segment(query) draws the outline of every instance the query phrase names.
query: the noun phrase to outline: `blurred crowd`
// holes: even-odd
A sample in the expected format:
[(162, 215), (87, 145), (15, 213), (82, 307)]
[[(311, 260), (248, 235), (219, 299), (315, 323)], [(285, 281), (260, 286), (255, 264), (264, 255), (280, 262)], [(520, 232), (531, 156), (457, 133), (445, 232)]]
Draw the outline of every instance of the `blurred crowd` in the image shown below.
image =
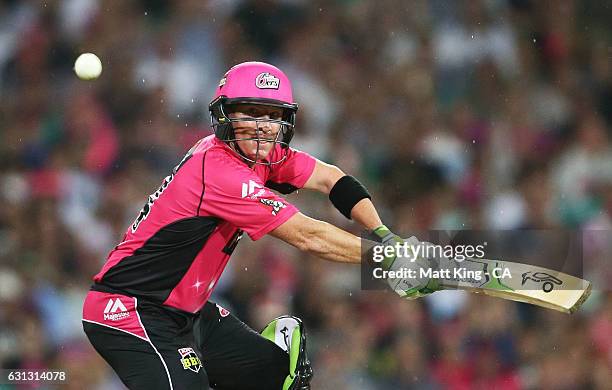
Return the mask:
[[(366, 183), (387, 224), (400, 233), (413, 229), (547, 229), (610, 230), (612, 224), (612, 9), (607, 1), (537, 0), (208, 0), (0, 0), (0, 346), (0, 368), (55, 368), (67, 371), (69, 389), (122, 389), (122, 385), (85, 339), (80, 322), (82, 299), (106, 257), (152, 192), (197, 139), (210, 134), (207, 105), (221, 76), (228, 67), (246, 60), (263, 60), (277, 65), (291, 77), (299, 110), (294, 146), (341, 167)], [(309, 351), (316, 371), (312, 389), (609, 389), (612, 385), (612, 296), (602, 287), (612, 273), (608, 264), (612, 240), (593, 240), (586, 248), (597, 260), (589, 275), (598, 289), (580, 312), (570, 316), (516, 303), (455, 292), (436, 293), (423, 300), (404, 302), (389, 292), (361, 291), (359, 268), (333, 264), (303, 254), (278, 241), (266, 238), (255, 243), (242, 240), (212, 297), (258, 331), (275, 316), (290, 313), (304, 318), (309, 334)], [(288, 197), (308, 215), (326, 220), (358, 234), (360, 228), (345, 220), (324, 197), (302, 191)], [(100, 80), (80, 82), (71, 71), (77, 54), (88, 51), (98, 54), (105, 66)]]

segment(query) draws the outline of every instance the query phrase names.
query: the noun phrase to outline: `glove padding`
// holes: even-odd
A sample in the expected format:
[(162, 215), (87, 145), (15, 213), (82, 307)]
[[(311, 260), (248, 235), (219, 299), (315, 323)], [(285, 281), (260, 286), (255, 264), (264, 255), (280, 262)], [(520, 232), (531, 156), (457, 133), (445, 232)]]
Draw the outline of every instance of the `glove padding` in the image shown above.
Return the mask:
[[(410, 299), (416, 299), (432, 293), (438, 290), (439, 283), (437, 279), (427, 277), (421, 270), (426, 270), (430, 268), (434, 270), (438, 269), (439, 265), (438, 259), (434, 258), (429, 259), (420, 255), (416, 257), (414, 249), (409, 257), (396, 257), (390, 266), (388, 270), (399, 273), (403, 270), (413, 270), (414, 277), (387, 278), (387, 282), (391, 289), (403, 298)], [(413, 236), (403, 241), (411, 248), (420, 245), (427, 245), (427, 242), (421, 242)]]
[(436, 279), (425, 277), (420, 270), (429, 268), (438, 269), (440, 264), (439, 259), (434, 258), (428, 259), (421, 252), (418, 257), (412, 248), (421, 245), (426, 246), (432, 244), (425, 242), (421, 242), (413, 236), (405, 240), (391, 232), (385, 225), (375, 229), (373, 233), (381, 239), (384, 245), (391, 245), (395, 248), (398, 243), (403, 247), (405, 242), (412, 252), (409, 257), (404, 253), (395, 253), (394, 249), (392, 256), (386, 256), (382, 262), (382, 267), (384, 271), (394, 271), (399, 274), (403, 269), (408, 270), (413, 270), (414, 278), (408, 277), (386, 278), (387, 284), (400, 296), (407, 299), (416, 299), (432, 293), (440, 289), (438, 280)]

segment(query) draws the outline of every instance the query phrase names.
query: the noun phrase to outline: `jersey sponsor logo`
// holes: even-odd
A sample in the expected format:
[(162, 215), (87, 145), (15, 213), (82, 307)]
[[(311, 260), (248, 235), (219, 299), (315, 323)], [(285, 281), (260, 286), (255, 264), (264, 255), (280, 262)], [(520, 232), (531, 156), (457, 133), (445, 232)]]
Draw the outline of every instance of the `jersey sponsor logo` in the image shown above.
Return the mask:
[(218, 304), (216, 304), (217, 307), (219, 311), (220, 316), (223, 317), (227, 317), (230, 313), (229, 311)]
[(276, 200), (262, 198), (260, 201), (263, 204), (272, 208), (272, 214), (276, 216), (280, 210), (286, 207), (286, 206), (283, 202)]
[(186, 348), (179, 348), (178, 350), (180, 357), (180, 361), (185, 371), (186, 370), (190, 370), (197, 373), (202, 367), (201, 361), (193, 349), (193, 348), (188, 347)]
[(262, 89), (279, 89), (280, 83), (280, 79), (271, 74), (267, 72), (259, 74), (256, 78), (255, 83), (257, 88)]
[(104, 320), (117, 321), (126, 318), (130, 316), (130, 314), (125, 306), (118, 297), (114, 301), (111, 297), (108, 302), (105, 308), (104, 313)]
[(250, 181), (247, 183), (242, 183), (242, 198), (250, 197), (251, 199), (255, 199), (265, 193), (265, 190), (263, 186), (252, 180), (248, 180)]

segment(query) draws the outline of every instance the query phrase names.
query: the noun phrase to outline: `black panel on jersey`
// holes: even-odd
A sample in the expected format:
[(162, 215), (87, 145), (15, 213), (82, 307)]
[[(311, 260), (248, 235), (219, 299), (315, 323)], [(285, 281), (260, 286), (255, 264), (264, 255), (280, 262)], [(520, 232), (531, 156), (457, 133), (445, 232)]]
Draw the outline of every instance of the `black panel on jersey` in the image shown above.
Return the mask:
[(278, 183), (271, 181), (266, 181), (265, 186), (276, 191), (277, 191), (282, 194), (289, 194), (293, 192), (298, 189), (298, 188), (288, 183)]
[(153, 301), (161, 303), (165, 301), (174, 287), (179, 283), (219, 222), (218, 218), (208, 216), (206, 217), (192, 217), (179, 220), (165, 226), (148, 239), (143, 246), (136, 250), (133, 254), (122, 259), (104, 274), (100, 283), (104, 285), (138, 297), (145, 297)]

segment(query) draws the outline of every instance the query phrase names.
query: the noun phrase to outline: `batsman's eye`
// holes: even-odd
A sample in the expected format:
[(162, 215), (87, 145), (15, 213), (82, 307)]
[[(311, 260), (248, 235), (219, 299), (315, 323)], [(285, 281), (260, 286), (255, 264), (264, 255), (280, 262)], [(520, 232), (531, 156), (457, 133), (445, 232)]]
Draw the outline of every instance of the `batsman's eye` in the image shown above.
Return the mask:
[(252, 118), (261, 118), (267, 115), (270, 119), (272, 119), (276, 120), (281, 118), (283, 113), (279, 110), (270, 111), (262, 109), (252, 108), (253, 109), (248, 109), (243, 113)]

